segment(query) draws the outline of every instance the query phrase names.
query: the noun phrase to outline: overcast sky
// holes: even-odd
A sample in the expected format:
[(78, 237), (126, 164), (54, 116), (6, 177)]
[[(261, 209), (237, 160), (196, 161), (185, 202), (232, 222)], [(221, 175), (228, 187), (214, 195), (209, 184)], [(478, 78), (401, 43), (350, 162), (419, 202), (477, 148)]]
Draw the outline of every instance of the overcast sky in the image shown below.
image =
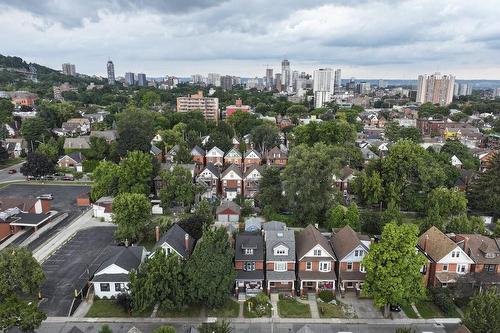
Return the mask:
[(108, 57), (113, 60), (117, 77), (127, 71), (143, 72), (150, 76), (205, 74), (211, 72), (243, 76), (263, 76), (267, 64), (276, 71), (280, 71), (280, 61), (285, 57), (289, 59), (293, 70), (310, 72), (314, 69), (323, 67), (342, 68), (342, 77), (415, 79), (418, 73), (442, 72), (455, 74), (459, 79), (500, 79), (500, 0), (414, 0), (410, 1), (390, 0), (373, 1), (367, 0), (175, 0), (115, 0), (109, 1), (87, 0), (0, 0), (0, 54), (21, 56), (27, 60), (60, 69), (63, 62), (75, 63), (78, 73), (105, 75)]

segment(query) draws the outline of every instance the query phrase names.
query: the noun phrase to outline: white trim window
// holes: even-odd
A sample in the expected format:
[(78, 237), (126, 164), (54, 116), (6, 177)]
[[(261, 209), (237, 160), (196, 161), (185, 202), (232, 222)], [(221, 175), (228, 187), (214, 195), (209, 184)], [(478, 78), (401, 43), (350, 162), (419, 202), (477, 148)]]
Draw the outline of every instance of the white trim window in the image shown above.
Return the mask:
[(312, 271), (312, 262), (306, 262), (306, 266), (305, 270), (308, 271)]
[(447, 272), (448, 270), (448, 264), (443, 264), (442, 269), (443, 272)]
[(359, 271), (363, 273), (366, 273), (366, 270), (364, 266), (360, 263), (360, 267)]
[(452, 258), (458, 258), (460, 254), (460, 251), (452, 251), (451, 254)]
[(274, 265), (274, 271), (283, 272), (283, 271), (287, 271), (287, 263), (285, 262), (275, 262)]
[(253, 249), (251, 248), (246, 248), (245, 251), (245, 255), (253, 255)]
[(463, 274), (467, 272), (467, 265), (465, 264), (458, 264), (457, 267), (457, 273), (459, 273)]
[(319, 262), (319, 271), (323, 272), (327, 272), (331, 271), (331, 262), (327, 261), (321, 261), (323, 262)]
[(351, 262), (347, 262), (346, 269), (348, 271), (352, 271), (353, 269), (353, 263)]
[(314, 249), (314, 256), (322, 256), (322, 252), (321, 249)]

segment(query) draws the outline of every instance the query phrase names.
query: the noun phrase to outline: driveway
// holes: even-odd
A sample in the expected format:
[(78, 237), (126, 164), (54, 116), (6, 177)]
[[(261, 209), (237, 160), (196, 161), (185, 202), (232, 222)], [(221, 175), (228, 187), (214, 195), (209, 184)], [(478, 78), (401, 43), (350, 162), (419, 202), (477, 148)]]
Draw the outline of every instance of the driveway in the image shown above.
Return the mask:
[(364, 319), (371, 319), (378, 318), (383, 319), (383, 314), (381, 310), (374, 306), (373, 300), (369, 299), (361, 299), (357, 297), (354, 293), (346, 293), (346, 297), (338, 299), (343, 303), (347, 304), (352, 311), (353, 311), (357, 318)]
[(72, 238), (56, 251), (42, 264), (46, 279), (41, 289), (43, 300), (40, 305), (40, 309), (49, 316), (67, 316), (72, 302), (75, 289), (80, 290), (84, 287), (89, 278), (89, 276), (95, 269), (100, 255), (106, 246), (113, 243), (115, 227), (95, 227), (77, 232), (73, 238)]

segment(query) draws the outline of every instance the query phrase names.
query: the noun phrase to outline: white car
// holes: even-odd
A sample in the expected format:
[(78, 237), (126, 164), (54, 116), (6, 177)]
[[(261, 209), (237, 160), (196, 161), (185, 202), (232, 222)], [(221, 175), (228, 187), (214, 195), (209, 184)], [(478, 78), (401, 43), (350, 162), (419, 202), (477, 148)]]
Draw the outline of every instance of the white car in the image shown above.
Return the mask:
[(38, 196), (37, 195), (37, 199), (48, 200), (53, 200), (54, 198), (52, 194), (43, 194)]

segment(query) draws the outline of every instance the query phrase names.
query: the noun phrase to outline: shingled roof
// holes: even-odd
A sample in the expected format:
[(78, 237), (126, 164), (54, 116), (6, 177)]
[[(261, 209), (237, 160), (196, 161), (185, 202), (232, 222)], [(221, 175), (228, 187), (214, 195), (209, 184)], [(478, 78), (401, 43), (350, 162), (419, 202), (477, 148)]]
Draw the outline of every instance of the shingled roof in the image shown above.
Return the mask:
[(440, 261), (444, 257), (457, 247), (457, 244), (454, 242), (447, 236), (434, 226), (433, 226), (419, 237), (418, 245), (430, 258), (436, 262)]
[(368, 248), (361, 242), (360, 235), (353, 230), (349, 225), (347, 225), (333, 233), (330, 242), (334, 252), (337, 257), (339, 261), (341, 260), (358, 246), (361, 245), (368, 251)]
[(296, 251), (298, 260), (300, 260), (312, 249), (317, 245), (320, 245), (323, 249), (329, 253), (332, 258), (336, 258), (331, 247), (326, 238), (320, 233), (316, 227), (310, 224), (296, 235)]

